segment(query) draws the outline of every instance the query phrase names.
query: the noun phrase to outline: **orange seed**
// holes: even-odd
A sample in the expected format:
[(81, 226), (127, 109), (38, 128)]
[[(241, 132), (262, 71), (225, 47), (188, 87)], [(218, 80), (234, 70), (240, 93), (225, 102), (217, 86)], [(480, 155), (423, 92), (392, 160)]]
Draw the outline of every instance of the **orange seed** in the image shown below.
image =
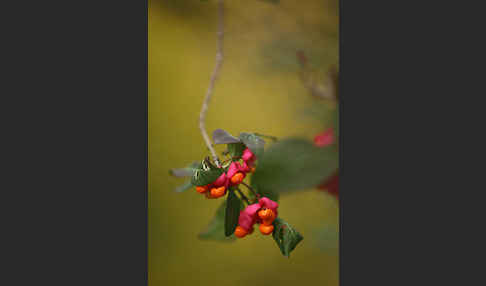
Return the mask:
[(206, 186), (196, 186), (196, 190), (197, 192), (202, 194), (203, 193), (207, 192), (208, 191), (208, 187)]
[(241, 238), (242, 238), (248, 234), (248, 233), (245, 229), (240, 226), (237, 226), (234, 233), (236, 237)]
[(216, 188), (212, 188), (210, 192), (211, 196), (211, 197), (216, 198), (218, 198), (225, 195), (226, 188), (223, 185), (222, 187)]
[(275, 226), (271, 225), (260, 224), (259, 228), (261, 233), (264, 235), (268, 235), (272, 233), (274, 229), (274, 227)]
[(244, 177), (244, 174), (240, 172), (236, 173), (231, 179), (231, 183), (235, 184), (235, 185), (239, 184), (243, 181)]
[(274, 218), (269, 218), (271, 219), (266, 219), (262, 220), (262, 222), (263, 224), (269, 226), (267, 225), (272, 225), (274, 220)]
[(258, 213), (259, 218), (263, 220), (272, 220), (272, 222), (275, 218), (275, 214), (271, 209), (267, 208), (262, 208)]

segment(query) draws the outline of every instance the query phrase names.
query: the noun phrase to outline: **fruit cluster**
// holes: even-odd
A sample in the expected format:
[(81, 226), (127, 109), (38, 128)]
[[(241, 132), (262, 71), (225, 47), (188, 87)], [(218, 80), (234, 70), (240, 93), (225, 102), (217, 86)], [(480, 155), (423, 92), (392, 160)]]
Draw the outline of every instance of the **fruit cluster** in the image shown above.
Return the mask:
[(253, 233), (253, 227), (255, 223), (259, 225), (259, 229), (262, 234), (267, 235), (271, 234), (274, 229), (273, 222), (276, 218), (278, 214), (277, 209), (279, 204), (263, 196), (257, 203), (249, 205), (242, 211), (240, 213), (238, 224), (235, 231), (235, 237), (242, 238), (249, 234)]
[(203, 186), (197, 186), (196, 189), (197, 193), (205, 194), (207, 198), (213, 199), (221, 197), (225, 195), (227, 191), (230, 186), (236, 186), (240, 184), (245, 178), (247, 173), (253, 173), (255, 170), (255, 165), (256, 157), (254, 153), (247, 147), (243, 152), (241, 157), (242, 163), (237, 161), (233, 161), (221, 175), (213, 182), (207, 185)]

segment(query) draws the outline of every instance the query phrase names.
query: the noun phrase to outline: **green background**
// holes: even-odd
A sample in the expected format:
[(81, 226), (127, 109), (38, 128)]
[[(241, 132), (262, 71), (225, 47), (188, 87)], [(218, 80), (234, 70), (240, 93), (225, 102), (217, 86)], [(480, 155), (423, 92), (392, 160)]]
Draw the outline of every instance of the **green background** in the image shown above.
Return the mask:
[[(271, 285), (294, 285), (299, 282), (303, 285), (338, 285), (338, 256), (336, 230), (338, 225), (338, 203), (334, 197), (314, 189), (282, 195), (280, 200), (279, 214), (305, 237), (288, 259), (282, 256), (271, 236), (263, 236), (257, 232), (236, 242), (221, 243), (199, 240), (196, 235), (208, 225), (222, 200), (207, 200), (193, 189), (183, 193), (176, 193), (172, 191), (185, 180), (169, 176), (168, 169), (188, 166), (192, 161), (201, 159), (208, 154), (198, 128), (199, 113), (215, 60), (216, 43), (217, 7), (215, 1), (153, 1), (149, 1), (149, 230), (149, 285)], [(304, 50), (316, 72), (324, 71), (338, 63), (338, 3), (334, 1), (291, 1), (227, 0), (225, 4), (225, 59), (206, 120), (208, 134), (217, 128), (222, 128), (237, 136), (241, 132), (256, 132), (280, 137), (299, 136), (310, 140), (325, 127), (325, 109), (311, 97), (299, 79), (299, 66), (295, 56), (296, 50)]]

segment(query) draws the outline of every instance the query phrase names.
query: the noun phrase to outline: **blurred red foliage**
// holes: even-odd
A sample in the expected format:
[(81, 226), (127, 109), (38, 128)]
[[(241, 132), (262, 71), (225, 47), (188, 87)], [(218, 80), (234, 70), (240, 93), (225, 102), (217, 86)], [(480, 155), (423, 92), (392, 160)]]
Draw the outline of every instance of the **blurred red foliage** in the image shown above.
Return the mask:
[(324, 182), (318, 186), (318, 189), (327, 191), (329, 193), (333, 195), (337, 198), (339, 198), (339, 183), (338, 185), (339, 180), (338, 171), (336, 171), (336, 173)]

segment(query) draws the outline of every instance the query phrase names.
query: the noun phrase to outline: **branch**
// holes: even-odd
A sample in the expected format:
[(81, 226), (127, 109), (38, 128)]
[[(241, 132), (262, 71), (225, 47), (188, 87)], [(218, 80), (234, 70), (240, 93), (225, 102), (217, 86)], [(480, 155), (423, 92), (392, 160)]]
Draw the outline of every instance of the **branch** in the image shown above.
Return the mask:
[(224, 9), (223, 0), (218, 0), (218, 22), (217, 43), (216, 64), (212, 73), (210, 80), (209, 86), (206, 93), (201, 110), (199, 118), (199, 127), (204, 140), (207, 146), (210, 151), (214, 161), (217, 166), (220, 167), (220, 163), (217, 155), (210, 139), (206, 131), (205, 126), (205, 118), (216, 81), (219, 75), (220, 70), (223, 63), (223, 47)]
[(254, 191), (253, 188), (244, 182), (241, 182), (241, 184), (242, 184), (248, 188), (254, 195), (257, 199), (260, 199), (261, 195), (256, 192), (255, 193), (255, 189)]
[(249, 204), (250, 206), (250, 201), (248, 199), (239, 188), (236, 188), (236, 189), (242, 198), (243, 199), (244, 199), (248, 206)]

